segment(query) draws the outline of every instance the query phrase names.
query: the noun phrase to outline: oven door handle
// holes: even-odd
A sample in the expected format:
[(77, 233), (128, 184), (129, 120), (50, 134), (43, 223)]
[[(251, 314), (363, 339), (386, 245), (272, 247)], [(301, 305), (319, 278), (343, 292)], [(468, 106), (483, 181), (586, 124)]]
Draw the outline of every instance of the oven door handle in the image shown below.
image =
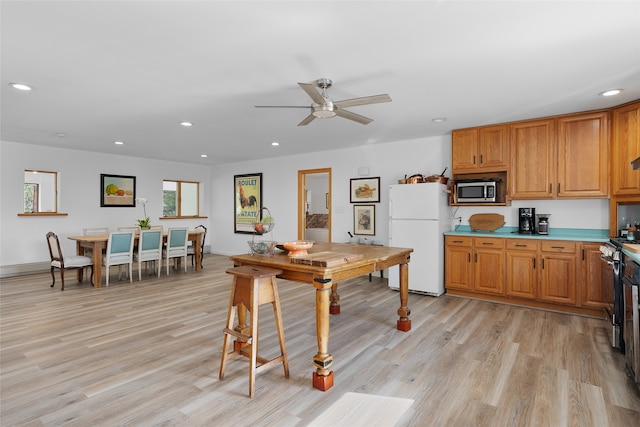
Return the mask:
[(612, 261), (610, 257), (607, 257), (603, 255), (601, 255), (600, 260), (608, 264), (609, 265), (613, 266), (614, 265), (614, 261)]

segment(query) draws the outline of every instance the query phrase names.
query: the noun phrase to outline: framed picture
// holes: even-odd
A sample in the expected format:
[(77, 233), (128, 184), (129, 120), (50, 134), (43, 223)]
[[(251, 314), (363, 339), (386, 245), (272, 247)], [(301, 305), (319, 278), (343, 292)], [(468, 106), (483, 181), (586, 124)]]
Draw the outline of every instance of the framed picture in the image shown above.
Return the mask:
[(359, 235), (375, 235), (375, 205), (354, 205), (354, 234)]
[(371, 178), (352, 178), (350, 181), (350, 203), (364, 203), (380, 202), (380, 177), (373, 177)]
[(105, 174), (101, 174), (100, 195), (100, 207), (135, 207), (136, 189), (136, 176), (129, 176)]
[(262, 173), (254, 173), (256, 174), (234, 175), (234, 233), (241, 233), (250, 234), (254, 233), (254, 228), (253, 223), (258, 222), (258, 215), (262, 208)]

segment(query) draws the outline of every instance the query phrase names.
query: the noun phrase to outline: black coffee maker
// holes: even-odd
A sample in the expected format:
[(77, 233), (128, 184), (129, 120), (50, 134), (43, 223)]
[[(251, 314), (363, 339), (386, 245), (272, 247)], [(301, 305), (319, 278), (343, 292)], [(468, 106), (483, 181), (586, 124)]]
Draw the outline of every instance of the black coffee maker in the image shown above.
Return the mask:
[(536, 217), (535, 212), (535, 208), (519, 208), (519, 230), (518, 230), (520, 234), (535, 234), (535, 219)]

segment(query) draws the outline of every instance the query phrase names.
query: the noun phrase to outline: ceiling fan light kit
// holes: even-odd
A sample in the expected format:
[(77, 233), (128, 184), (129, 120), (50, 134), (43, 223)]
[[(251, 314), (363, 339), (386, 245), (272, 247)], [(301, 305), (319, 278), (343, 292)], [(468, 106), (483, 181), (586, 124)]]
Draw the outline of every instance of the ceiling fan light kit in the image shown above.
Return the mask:
[[(257, 108), (310, 108), (311, 113), (297, 125), (302, 126), (309, 124), (316, 118), (331, 118), (337, 116), (365, 125), (374, 120), (363, 116), (344, 109), (344, 108), (392, 101), (388, 94), (384, 94), (350, 99), (334, 102), (327, 95), (326, 90), (331, 87), (333, 83), (331, 79), (325, 78), (316, 80), (314, 83), (297, 83), (307, 94), (313, 101), (309, 107), (301, 106), (254, 106)], [(319, 93), (318, 89), (322, 90)]]

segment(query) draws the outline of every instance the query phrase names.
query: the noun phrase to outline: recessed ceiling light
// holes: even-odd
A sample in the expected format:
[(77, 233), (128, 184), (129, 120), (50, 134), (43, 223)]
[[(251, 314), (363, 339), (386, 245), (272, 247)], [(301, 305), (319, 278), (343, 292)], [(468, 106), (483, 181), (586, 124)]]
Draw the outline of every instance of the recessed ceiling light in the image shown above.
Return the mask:
[(209, 156), (206, 154), (201, 154), (200, 157), (202, 158), (206, 158)]
[(279, 146), (279, 142), (275, 142), (275, 141), (270, 144), (273, 146)]
[(194, 124), (192, 123), (187, 121), (183, 121), (179, 123), (181, 124), (180, 125), (184, 126), (185, 127), (190, 127)]
[(55, 133), (55, 136), (61, 138), (63, 138), (67, 136), (67, 134), (62, 132), (57, 132), (59, 133)]
[(448, 119), (445, 117), (437, 117), (432, 119), (432, 122), (439, 123), (445, 122)]
[(13, 82), (15, 83), (10, 83), (10, 87), (11, 86), (16, 89), (25, 91), (29, 91), (33, 89), (29, 86), (24, 84)]
[(124, 142), (122, 141), (114, 141), (114, 144), (117, 145), (124, 145)]
[(610, 96), (614, 96), (619, 94), (624, 90), (622, 89), (612, 89), (610, 90), (609, 90), (599, 93), (600, 96), (606, 96), (604, 97)]

